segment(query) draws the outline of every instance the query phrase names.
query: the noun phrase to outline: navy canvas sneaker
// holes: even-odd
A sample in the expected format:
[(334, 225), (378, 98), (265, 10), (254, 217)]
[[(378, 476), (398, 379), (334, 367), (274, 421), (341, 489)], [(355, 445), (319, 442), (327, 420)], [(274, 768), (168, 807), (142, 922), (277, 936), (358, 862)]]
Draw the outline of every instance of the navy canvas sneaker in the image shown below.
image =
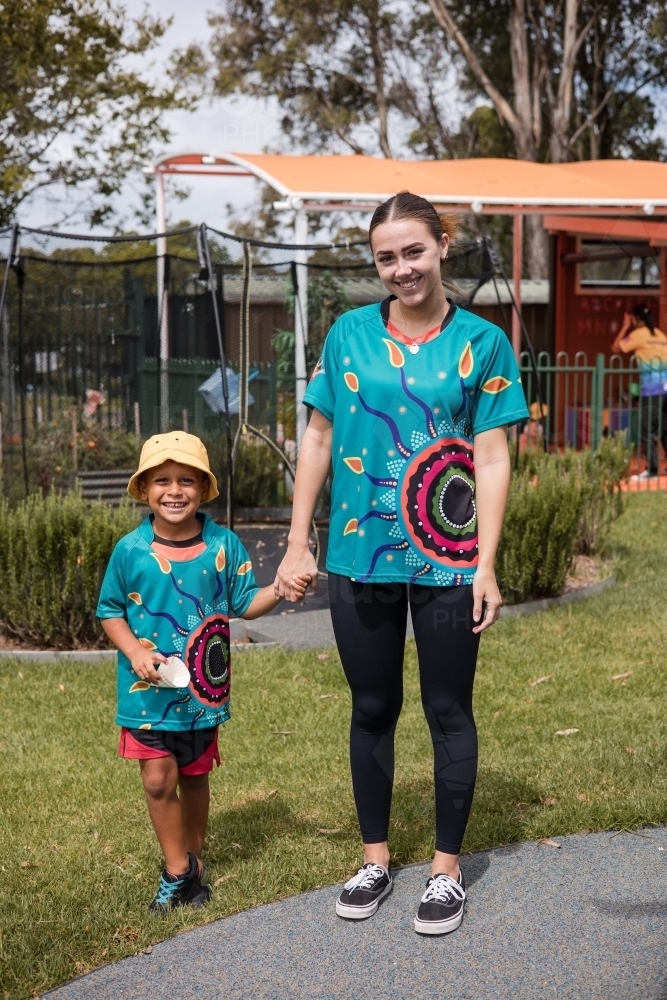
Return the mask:
[(380, 901), (392, 891), (393, 881), (389, 870), (378, 864), (366, 863), (358, 871), (345, 885), (336, 903), (336, 912), (338, 916), (349, 919), (364, 919), (373, 915), (377, 910)]
[(462, 921), (466, 897), (464, 876), (461, 870), (457, 881), (447, 874), (437, 874), (428, 880), (426, 890), (423, 895), (414, 922), (414, 929), (418, 934), (439, 935), (449, 933), (458, 928)]

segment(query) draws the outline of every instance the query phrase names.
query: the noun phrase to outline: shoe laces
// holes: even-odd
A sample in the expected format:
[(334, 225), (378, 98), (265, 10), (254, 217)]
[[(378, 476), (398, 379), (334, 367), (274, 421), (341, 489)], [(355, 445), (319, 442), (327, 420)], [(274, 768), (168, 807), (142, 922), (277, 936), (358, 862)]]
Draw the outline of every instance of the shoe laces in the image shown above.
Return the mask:
[(377, 880), (386, 875), (385, 869), (375, 863), (368, 866), (362, 866), (352, 878), (346, 882), (344, 888), (349, 891), (356, 889), (371, 889)]
[(175, 880), (168, 879), (162, 874), (157, 892), (155, 898), (155, 903), (162, 905), (169, 903), (176, 892), (182, 887), (185, 882), (187, 877), (187, 873)]
[(422, 902), (434, 901), (446, 904), (453, 900), (461, 902), (465, 900), (465, 891), (458, 881), (446, 874), (442, 873), (432, 877), (429, 881), (425, 892), (422, 898)]

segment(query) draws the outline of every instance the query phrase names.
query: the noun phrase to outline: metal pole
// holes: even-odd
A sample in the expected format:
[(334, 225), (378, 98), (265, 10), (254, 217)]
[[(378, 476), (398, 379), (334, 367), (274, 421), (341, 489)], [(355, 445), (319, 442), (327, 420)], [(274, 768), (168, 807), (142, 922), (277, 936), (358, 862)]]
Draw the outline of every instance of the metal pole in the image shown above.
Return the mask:
[(660, 278), (659, 309), (658, 326), (663, 332), (667, 330), (667, 245), (660, 248)]
[(13, 421), (14, 415), (13, 406), (14, 402), (13, 383), (13, 376), (10, 372), (9, 357), (9, 322), (6, 304), (6, 299), (10, 270), (14, 263), (18, 248), (19, 228), (16, 222), (12, 228), (9, 248), (0, 296), (0, 323), (2, 323), (3, 337), (3, 393), (5, 405), (8, 409), (10, 429), (13, 433)]
[[(168, 305), (168, 292), (165, 277), (165, 262), (167, 251), (167, 240), (165, 235), (159, 235), (157, 241), (157, 302), (159, 333), (159, 431), (164, 432), (169, 429), (169, 393), (168, 372), (169, 350)], [(158, 234), (166, 233), (166, 212), (164, 178), (160, 171), (156, 170), (156, 222)]]
[(21, 389), (20, 397), (21, 409), (21, 443), (25, 493), (26, 498), (29, 494), (29, 476), (27, 459), (26, 432), (27, 419), (26, 396), (27, 391), (25, 365), (24, 325), (23, 318), (25, 272), (23, 266), (23, 261), (19, 258), (16, 263), (16, 275), (18, 290), (18, 323), (19, 373)]
[(17, 250), (19, 229), (18, 224), (15, 223), (12, 228), (10, 240), (10, 245), (8, 253), (2, 287), (0, 294), (0, 316), (4, 315), (5, 304), (9, 278), (10, 269), (15, 263), (14, 259), (17, 254)]
[(596, 362), (593, 374), (593, 380), (591, 406), (591, 420), (590, 441), (592, 450), (597, 450), (602, 440), (603, 430), (604, 390), (605, 362), (605, 355), (599, 352), (596, 356)]
[[(296, 438), (298, 455), (307, 424), (307, 414), (302, 402), (307, 387), (306, 346), (308, 339), (308, 289), (307, 250), (298, 248), (295, 252), (297, 279), (297, 292), (295, 304), (295, 367), (296, 389)], [(296, 209), (294, 228), (296, 245), (306, 246), (308, 238), (308, 222), (307, 213), (300, 202)]]
[(521, 350), (521, 317), (521, 283), (523, 267), (523, 215), (515, 214), (513, 220), (513, 277), (515, 308), (512, 317), (512, 345), (518, 363)]
[[(202, 222), (199, 232), (199, 256), (211, 290), (214, 315), (220, 362), (221, 382), (223, 397), (226, 432), (228, 481), (227, 486), (227, 527), (233, 531), (234, 517), (233, 478), (233, 447), (231, 433), (231, 425), (227, 376), (227, 366), (220, 313), (217, 298), (217, 278), (213, 273), (208, 242), (206, 225)], [(220, 275), (221, 283), (224, 279), (221, 271)]]
[(2, 324), (2, 400), (7, 418), (6, 432), (13, 433), (13, 373), (10, 369), (9, 324), (9, 319), (6, 304), (0, 316), (0, 321)]
[[(487, 248), (495, 271), (499, 274), (503, 281), (510, 299), (513, 315), (518, 317), (523, 339), (527, 348), (533, 373), (535, 378), (536, 392), (542, 416), (540, 420), (544, 420), (544, 411), (541, 379), (533, 346), (521, 314), (518, 308), (509, 282), (505, 273), (500, 259), (493, 243), (489, 238), (485, 237)], [(543, 434), (543, 448), (547, 450), (546, 434)], [(502, 311), (502, 305), (498, 294), (498, 303)], [(497, 295), (498, 290), (496, 285)]]

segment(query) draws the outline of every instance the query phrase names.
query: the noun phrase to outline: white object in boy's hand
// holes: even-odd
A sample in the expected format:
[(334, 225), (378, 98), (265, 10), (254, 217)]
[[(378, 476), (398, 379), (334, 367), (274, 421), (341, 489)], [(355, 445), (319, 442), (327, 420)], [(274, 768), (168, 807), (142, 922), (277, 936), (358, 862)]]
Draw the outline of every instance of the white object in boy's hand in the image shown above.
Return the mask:
[(156, 668), (161, 678), (158, 687), (179, 688), (186, 688), (190, 681), (190, 675), (187, 666), (178, 656), (173, 655), (167, 658), (166, 663), (160, 663)]

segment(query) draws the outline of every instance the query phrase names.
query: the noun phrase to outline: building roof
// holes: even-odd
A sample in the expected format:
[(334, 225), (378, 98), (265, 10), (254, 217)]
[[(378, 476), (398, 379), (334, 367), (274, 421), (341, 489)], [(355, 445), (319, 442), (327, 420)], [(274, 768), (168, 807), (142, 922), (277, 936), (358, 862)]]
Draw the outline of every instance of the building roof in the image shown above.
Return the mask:
[[(287, 297), (292, 291), (290, 274), (253, 274), (250, 280), (250, 304), (284, 305)], [(388, 294), (378, 277), (337, 277), (333, 279), (339, 281), (355, 307), (380, 301)], [(521, 300), (524, 305), (543, 305), (549, 302), (549, 280), (525, 280), (521, 281)], [(475, 306), (489, 306), (497, 304), (499, 295), (503, 304), (510, 304), (510, 294), (503, 281), (497, 279), (497, 291), (492, 282), (488, 282), (479, 289), (474, 299)], [(225, 301), (231, 304), (240, 303), (243, 290), (243, 276), (225, 276), (224, 287)], [(463, 302), (474, 289), (475, 283), (469, 280), (460, 280), (456, 283), (462, 294), (452, 296), (456, 301)], [(513, 282), (510, 278), (509, 285), (513, 294)]]
[(599, 211), (613, 215), (651, 215), (659, 208), (667, 209), (667, 164), (649, 161), (615, 160), (580, 161), (561, 164), (543, 164), (511, 159), (485, 158), (455, 160), (396, 160), (356, 155), (293, 155), (236, 153), (214, 154), (187, 153), (163, 157), (150, 169), (161, 174), (193, 174), (253, 176), (266, 182), (287, 200), (285, 207), (300, 207), (302, 202), (310, 211), (338, 209), (347, 204), (357, 208), (371, 206), (406, 188), (443, 207), (480, 212), (552, 211)]

